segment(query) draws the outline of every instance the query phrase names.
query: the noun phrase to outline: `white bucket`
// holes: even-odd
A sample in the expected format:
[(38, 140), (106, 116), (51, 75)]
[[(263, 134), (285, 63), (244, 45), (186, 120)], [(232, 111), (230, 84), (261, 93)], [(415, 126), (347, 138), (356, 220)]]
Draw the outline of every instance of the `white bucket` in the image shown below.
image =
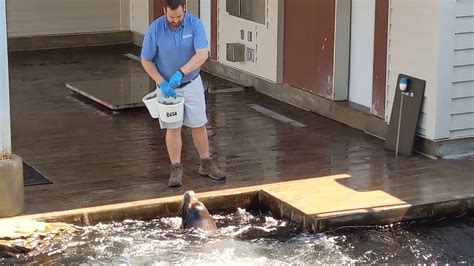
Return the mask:
[(167, 123), (173, 123), (181, 121), (183, 119), (184, 111), (184, 97), (181, 95), (177, 95), (176, 98), (165, 97), (157, 95), (155, 91), (146, 95), (143, 100), (150, 113), (153, 118), (160, 118), (161, 121)]
[(156, 92), (152, 92), (144, 96), (142, 100), (147, 108), (152, 118), (159, 118), (158, 99)]

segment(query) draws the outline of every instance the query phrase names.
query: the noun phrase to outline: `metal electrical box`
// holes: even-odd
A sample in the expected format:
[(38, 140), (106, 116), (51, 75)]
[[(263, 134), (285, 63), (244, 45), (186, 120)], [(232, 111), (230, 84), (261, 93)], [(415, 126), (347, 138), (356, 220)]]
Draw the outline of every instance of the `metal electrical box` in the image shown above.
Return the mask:
[(265, 24), (265, 0), (226, 0), (226, 10), (230, 15), (240, 17), (240, 18), (256, 22), (261, 24)]
[(241, 15), (240, 16), (245, 19), (253, 21), (261, 24), (265, 24), (265, 0), (240, 0), (241, 4), (240, 7), (241, 11)]
[(240, 0), (227, 0), (226, 3), (226, 11), (231, 15), (235, 16), (240, 17)]
[(226, 46), (226, 58), (228, 61), (235, 62), (241, 62), (245, 61), (245, 45), (238, 43), (227, 43)]

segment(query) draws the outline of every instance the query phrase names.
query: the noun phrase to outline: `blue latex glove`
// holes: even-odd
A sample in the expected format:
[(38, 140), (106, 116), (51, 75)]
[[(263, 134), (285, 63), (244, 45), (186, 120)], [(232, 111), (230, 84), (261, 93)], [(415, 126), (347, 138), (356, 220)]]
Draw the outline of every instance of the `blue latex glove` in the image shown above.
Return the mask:
[(165, 81), (163, 81), (163, 82), (159, 84), (159, 88), (165, 97), (176, 97), (176, 93), (171, 87), (169, 83)]
[(179, 70), (175, 72), (170, 79), (169, 83), (172, 88), (177, 88), (181, 83), (182, 79), (184, 75), (182, 71), (180, 70)]

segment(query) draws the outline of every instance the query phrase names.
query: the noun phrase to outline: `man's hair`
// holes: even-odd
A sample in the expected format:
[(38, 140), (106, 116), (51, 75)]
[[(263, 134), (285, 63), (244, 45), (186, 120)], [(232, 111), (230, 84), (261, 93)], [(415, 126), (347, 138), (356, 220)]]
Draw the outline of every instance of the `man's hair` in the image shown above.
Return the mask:
[(186, 4), (186, 0), (164, 0), (163, 2), (163, 6), (172, 10), (176, 10), (179, 6), (182, 6), (184, 8)]

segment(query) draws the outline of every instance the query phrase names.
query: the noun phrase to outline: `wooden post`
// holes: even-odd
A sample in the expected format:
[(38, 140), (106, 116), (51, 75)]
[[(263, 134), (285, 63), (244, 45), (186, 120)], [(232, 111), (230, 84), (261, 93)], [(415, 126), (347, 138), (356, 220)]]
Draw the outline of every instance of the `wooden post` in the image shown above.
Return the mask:
[(6, 0), (0, 0), (0, 160), (11, 159), (12, 154), (11, 145), (11, 133), (10, 114), (9, 91), (8, 57), (7, 40), (7, 31), (6, 24), (7, 26), (6, 15)]

